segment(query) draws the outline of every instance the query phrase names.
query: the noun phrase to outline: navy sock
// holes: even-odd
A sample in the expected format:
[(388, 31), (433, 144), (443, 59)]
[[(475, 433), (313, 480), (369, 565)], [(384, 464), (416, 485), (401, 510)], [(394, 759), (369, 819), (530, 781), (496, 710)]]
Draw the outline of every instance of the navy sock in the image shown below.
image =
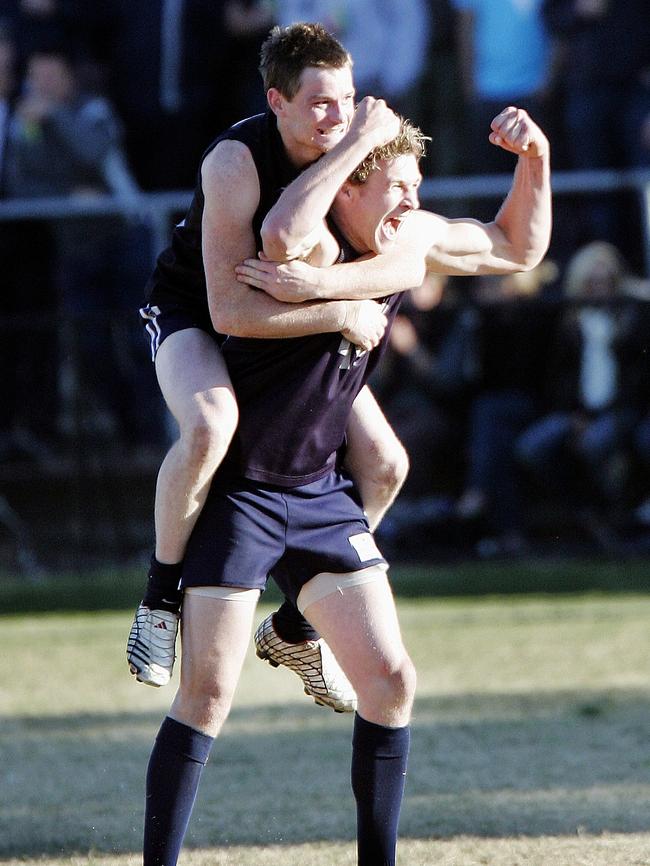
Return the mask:
[(193, 729), (167, 716), (161, 726), (150, 757), (146, 781), (146, 791), (143, 866), (175, 866), (190, 818), (203, 768), (207, 761), (214, 738)]
[(302, 615), (295, 605), (286, 599), (277, 612), (273, 616), (273, 624), (276, 632), (281, 639), (289, 643), (298, 643), (310, 640), (318, 640), (320, 635), (308, 622)]
[(410, 727), (390, 728), (368, 722), (356, 713), (354, 726), (352, 764), (351, 770), (352, 786), (357, 805), (358, 866), (394, 866), (396, 859), (397, 830), (404, 788), (410, 740)]
[(156, 558), (152, 556), (143, 602), (144, 605), (151, 609), (161, 609), (176, 613), (180, 611), (182, 592), (178, 587), (182, 572), (182, 563), (166, 564), (158, 562)]

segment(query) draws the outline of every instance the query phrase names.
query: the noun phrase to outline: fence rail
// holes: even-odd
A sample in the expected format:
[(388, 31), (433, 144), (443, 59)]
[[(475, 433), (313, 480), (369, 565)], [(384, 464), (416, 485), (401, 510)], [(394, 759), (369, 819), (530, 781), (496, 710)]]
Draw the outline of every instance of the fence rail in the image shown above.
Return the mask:
[[(192, 192), (185, 190), (163, 192), (135, 193), (125, 196), (99, 195), (93, 198), (53, 197), (34, 199), (11, 199), (0, 202), (0, 221), (23, 220), (50, 220), (73, 217), (122, 216), (143, 221), (148, 225), (151, 233), (151, 261), (168, 243), (170, 222), (175, 214), (182, 213), (189, 204)], [(643, 256), (646, 274), (650, 274), (650, 169), (630, 169), (624, 170), (574, 171), (558, 171), (553, 174), (554, 196), (589, 195), (600, 193), (633, 192), (637, 196), (642, 222)], [(491, 198), (506, 195), (512, 183), (512, 176), (507, 174), (453, 177), (425, 178), (420, 193), (423, 204), (435, 208), (435, 201)]]
[[(77, 394), (74, 375), (72, 387), (59, 386), (64, 398), (73, 408), (69, 440), (73, 447), (53, 465), (0, 465), (0, 567), (13, 559), (27, 575), (36, 573), (40, 559), (83, 564), (98, 550), (108, 555), (131, 554), (150, 539), (153, 483), (162, 452), (145, 455), (139, 463), (109, 456), (90, 441), (77, 397), (71, 403), (68, 392)], [(168, 242), (172, 222), (187, 209), (192, 195), (187, 189), (167, 192), (137, 193), (123, 197), (105, 195), (91, 198), (56, 197), (37, 199), (15, 199), (0, 201), (0, 224), (18, 221), (54, 221), (72, 218), (120, 216), (145, 228), (148, 247), (144, 252), (151, 263)], [(650, 170), (554, 172), (553, 183), (555, 197), (627, 193), (636, 196), (641, 224), (642, 260), (646, 275), (650, 275)], [(512, 175), (428, 178), (422, 183), (421, 198), (425, 207), (443, 212), (450, 201), (502, 198), (511, 187)], [(63, 322), (59, 313), (43, 319), (0, 317), (0, 333), (53, 328), (59, 335), (60, 349), (69, 367), (76, 355), (75, 340), (80, 321)]]

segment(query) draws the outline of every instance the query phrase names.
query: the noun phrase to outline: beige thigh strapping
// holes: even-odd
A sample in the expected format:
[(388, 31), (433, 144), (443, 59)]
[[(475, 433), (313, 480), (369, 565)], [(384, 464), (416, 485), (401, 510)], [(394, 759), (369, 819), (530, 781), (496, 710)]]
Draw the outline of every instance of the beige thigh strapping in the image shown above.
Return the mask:
[(381, 563), (357, 571), (345, 573), (318, 573), (303, 586), (298, 596), (297, 607), (302, 612), (313, 603), (337, 592), (342, 595), (346, 589), (378, 580), (387, 580), (386, 572), (388, 565)]
[(193, 586), (185, 589), (185, 593), (203, 597), (207, 597), (237, 602), (245, 602), (251, 600), (255, 601), (259, 599), (261, 592), (258, 588), (246, 589), (224, 586)]

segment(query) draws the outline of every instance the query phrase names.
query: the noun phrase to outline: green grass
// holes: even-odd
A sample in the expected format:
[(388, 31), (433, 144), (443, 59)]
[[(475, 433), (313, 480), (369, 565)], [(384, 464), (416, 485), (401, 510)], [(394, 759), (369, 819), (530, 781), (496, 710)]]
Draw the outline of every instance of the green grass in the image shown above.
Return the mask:
[[(401, 821), (401, 866), (524, 866), (618, 866), (650, 863), (650, 734), (650, 594), (606, 592), (585, 594), (455, 598), (403, 597), (398, 601), (405, 637), (419, 672), (407, 793)], [(113, 594), (114, 610), (69, 611), (74, 593), (46, 589), (54, 613), (14, 613), (0, 617), (4, 648), (0, 658), (0, 862), (6, 864), (133, 866), (139, 862), (144, 774), (152, 740), (174, 689), (153, 690), (133, 683), (125, 670), (124, 643), (138, 586), (135, 576), (88, 577), (89, 586), (122, 585)], [(233, 711), (207, 767), (182, 860), (188, 866), (281, 866), (352, 866), (354, 862), (354, 808), (348, 782), (351, 720), (314, 706), (302, 694), (294, 675), (262, 664), (249, 653)], [(451, 568), (404, 572), (410, 595), (455, 576)], [(545, 579), (560, 584), (567, 567)], [(498, 574), (488, 570), (484, 587)]]
[[(391, 568), (392, 581), (397, 594), (402, 597), (419, 598), (423, 596), (471, 596), (492, 594), (553, 593), (582, 592), (596, 590), (615, 592), (650, 592), (650, 564), (643, 560), (628, 560), (617, 562), (598, 560), (588, 561), (540, 559), (509, 562), (462, 562), (445, 565), (396, 565)], [(82, 576), (66, 573), (46, 575), (34, 582), (13, 574), (0, 574), (0, 613), (64, 611), (129, 610), (137, 603), (144, 584), (145, 571), (143, 567), (138, 569), (98, 570)], [(272, 583), (264, 597), (274, 603), (280, 597)]]

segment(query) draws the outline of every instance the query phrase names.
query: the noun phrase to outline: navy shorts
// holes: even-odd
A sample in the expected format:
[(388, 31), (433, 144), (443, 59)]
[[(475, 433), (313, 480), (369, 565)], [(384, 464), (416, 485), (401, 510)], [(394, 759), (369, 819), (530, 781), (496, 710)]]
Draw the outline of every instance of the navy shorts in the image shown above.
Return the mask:
[(233, 482), (215, 479), (189, 542), (185, 557), (181, 587), (208, 585), (264, 589), (270, 575), (283, 593), (294, 602), (304, 584), (321, 572), (343, 573), (356, 571), (385, 561), (375, 544), (357, 491), (351, 479), (337, 470), (321, 479), (296, 488), (282, 488), (240, 479)]
[(152, 361), (155, 361), (156, 354), (163, 341), (170, 335), (175, 332), (191, 328), (197, 328), (205, 332), (212, 337), (220, 347), (225, 337), (214, 330), (210, 317), (205, 312), (174, 304), (147, 304), (139, 310), (141, 321), (149, 339)]

